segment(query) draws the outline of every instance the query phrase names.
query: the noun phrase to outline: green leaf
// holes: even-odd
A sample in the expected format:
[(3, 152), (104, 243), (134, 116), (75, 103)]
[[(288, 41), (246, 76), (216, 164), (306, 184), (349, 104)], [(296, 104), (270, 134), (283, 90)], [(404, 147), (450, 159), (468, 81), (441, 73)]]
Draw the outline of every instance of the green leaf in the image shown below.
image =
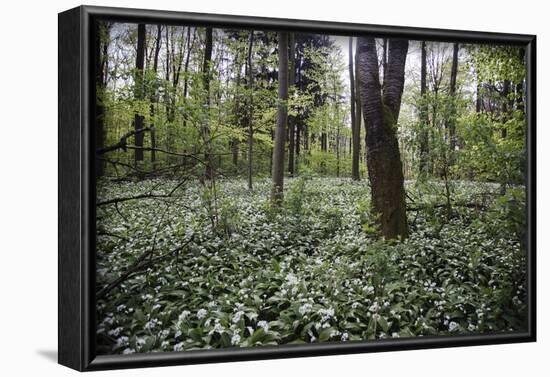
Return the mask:
[(384, 332), (388, 332), (389, 326), (387, 321), (386, 318), (380, 315), (380, 316), (377, 320), (377, 322), (380, 327)]

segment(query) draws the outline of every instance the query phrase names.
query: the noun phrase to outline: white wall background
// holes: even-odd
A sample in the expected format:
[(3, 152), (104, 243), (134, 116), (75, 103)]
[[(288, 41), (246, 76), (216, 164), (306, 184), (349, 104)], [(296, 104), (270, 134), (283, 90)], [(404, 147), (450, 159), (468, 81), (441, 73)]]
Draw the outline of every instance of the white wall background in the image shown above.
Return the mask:
[[(1, 4), (0, 39), (0, 361), (0, 374), (4, 376), (34, 375), (47, 376), (74, 375), (72, 371), (56, 364), (57, 324), (57, 13), (78, 5), (78, 1), (60, 0), (56, 2), (8, 0)], [(133, 0), (98, 1), (88, 0), (88, 4), (187, 11), (395, 25), (538, 34), (538, 277), (538, 343), (532, 344), (503, 345), (280, 360), (147, 369), (127, 371), (101, 372), (93, 375), (140, 376), (167, 376), (184, 375), (217, 376), (291, 376), (295, 375), (344, 376), (361, 374), (399, 376), (459, 376), (492, 375), (497, 376), (542, 375), (548, 368), (550, 341), (549, 292), (550, 259), (545, 249), (550, 245), (549, 219), (544, 214), (550, 212), (550, 196), (545, 191), (550, 182), (545, 164), (550, 162), (550, 148), (543, 148), (550, 140), (550, 129), (543, 126), (549, 113), (544, 105), (550, 103), (548, 64), (546, 58), (550, 50), (550, 25), (544, 1), (495, 1), (463, 0), (445, 3), (440, 0), (395, 1), (391, 0), (365, 1), (340, 0), (323, 2), (288, 0), (269, 1), (251, 0), (155, 1)]]

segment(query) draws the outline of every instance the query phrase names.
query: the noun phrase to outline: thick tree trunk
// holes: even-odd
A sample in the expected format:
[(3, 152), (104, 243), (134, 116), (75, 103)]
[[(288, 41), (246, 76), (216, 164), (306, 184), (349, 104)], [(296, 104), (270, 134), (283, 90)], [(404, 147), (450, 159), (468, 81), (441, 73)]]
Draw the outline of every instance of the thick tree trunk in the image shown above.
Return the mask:
[(429, 163), (429, 128), (428, 111), (426, 102), (427, 86), (427, 65), (426, 46), (426, 42), (422, 41), (421, 46), (421, 77), (420, 92), (421, 96), (419, 110), (419, 118), (420, 128), (419, 137), (420, 151), (419, 170), (421, 176), (426, 176), (430, 170)]
[(357, 181), (360, 180), (359, 169), (360, 138), (358, 131), (359, 128), (357, 123), (356, 114), (355, 84), (354, 69), (353, 46), (353, 37), (349, 37), (349, 66), (350, 88), (350, 111), (352, 138), (352, 179)]
[(280, 206), (283, 200), (284, 168), (285, 138), (287, 123), (288, 78), (288, 33), (284, 32), (278, 32), (278, 96), (277, 125), (275, 130), (275, 134), (273, 152), (273, 163), (272, 172), (273, 186), (271, 198), (272, 205)]
[[(135, 86), (134, 91), (134, 98), (139, 101), (144, 99), (143, 72), (144, 66), (145, 42), (145, 24), (138, 24), (137, 47), (135, 72), (134, 81)], [(136, 165), (143, 160), (143, 132), (139, 132), (143, 128), (144, 116), (136, 112), (134, 118), (134, 127), (136, 132), (135, 139), (135, 144), (137, 148), (135, 150), (135, 163)]]
[[(290, 176), (294, 176), (295, 170), (295, 116), (288, 116), (289, 141), (289, 145), (288, 149), (289, 153), (288, 160), (288, 171)], [(290, 33), (289, 37), (290, 53), (289, 57), (290, 61), (289, 80), (289, 86), (293, 87), (296, 81), (295, 66), (295, 40), (294, 33)]]
[(408, 41), (395, 39), (389, 40), (386, 85), (382, 94), (379, 76), (379, 67), (375, 39), (361, 37), (358, 49), (359, 59), (359, 74), (361, 89), (361, 99), (367, 136), (367, 163), (372, 199), (372, 211), (379, 217), (381, 234), (388, 239), (408, 237), (408, 228), (406, 214), (404, 180), (396, 131), (404, 83), (404, 70), (408, 47)]

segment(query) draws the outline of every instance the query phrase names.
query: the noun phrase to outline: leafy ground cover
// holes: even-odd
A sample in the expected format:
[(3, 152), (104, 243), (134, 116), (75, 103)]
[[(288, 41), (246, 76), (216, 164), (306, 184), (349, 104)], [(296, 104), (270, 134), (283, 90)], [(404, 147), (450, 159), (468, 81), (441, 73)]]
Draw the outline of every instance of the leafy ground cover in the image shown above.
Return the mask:
[(120, 276), (146, 252), (150, 263), (145, 271), (138, 271), (97, 301), (98, 353), (123, 353), (342, 341), (421, 336), (487, 333), (524, 330), (526, 323), (526, 257), (522, 243), (524, 224), (524, 188), (509, 188), (502, 196), (497, 185), (460, 181), (452, 182), (452, 208), (447, 209), (442, 182), (423, 184), (407, 182), (411, 236), (403, 242), (381, 240), (369, 211), (369, 188), (366, 182), (327, 178), (287, 179), (284, 208), (274, 213), (268, 202), (271, 180), (257, 181), (253, 192), (247, 191), (245, 180), (222, 180), (211, 190), (205, 190), (198, 182), (179, 187), (176, 181), (158, 180), (98, 184), (98, 202), (141, 195), (145, 192), (154, 197), (100, 204), (97, 213), (97, 289), (101, 290)]

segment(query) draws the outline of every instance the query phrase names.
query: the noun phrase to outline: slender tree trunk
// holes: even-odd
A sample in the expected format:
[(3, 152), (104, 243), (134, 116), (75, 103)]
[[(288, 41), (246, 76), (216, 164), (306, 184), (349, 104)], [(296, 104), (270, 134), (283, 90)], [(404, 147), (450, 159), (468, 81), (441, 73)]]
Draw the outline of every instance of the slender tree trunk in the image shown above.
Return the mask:
[[(240, 50), (237, 50), (237, 52), (235, 55), (235, 63), (238, 67), (237, 72), (235, 79), (235, 94), (234, 99), (235, 107), (234, 111), (235, 123), (241, 125), (244, 120), (244, 118), (241, 113), (242, 110), (241, 107), (240, 89), (241, 85), (241, 75), (242, 65), (240, 61)], [(235, 137), (230, 142), (232, 154), (232, 162), (236, 169), (238, 165), (238, 159), (240, 147), (239, 145), (240, 143), (239, 139)], [(245, 65), (245, 70), (249, 69)]]
[(252, 29), (250, 32), (248, 50), (247, 60), (248, 70), (248, 96), (249, 94), (248, 103), (248, 163), (248, 189), (251, 190), (253, 189), (253, 183), (252, 179), (253, 175), (253, 82), (252, 59), (252, 52), (254, 37), (254, 32)]
[(480, 81), (479, 83), (479, 78), (477, 78), (476, 91), (476, 113), (480, 113), (482, 109), (482, 87)]
[[(302, 124), (303, 118), (300, 114), (296, 119), (296, 129), (295, 152), (295, 171), (296, 173), (299, 167), (301, 148), (301, 136), (303, 128)], [(300, 54), (298, 54), (299, 58), (298, 57), (297, 74), (297, 78), (296, 89), (303, 93), (302, 63), (302, 58)]]
[[(159, 23), (157, 26), (157, 34), (154, 53), (153, 62), (153, 71), (155, 74), (155, 79), (157, 74), (158, 66), (158, 60), (160, 52), (162, 32), (162, 27)], [(156, 133), (155, 128), (153, 123), (151, 123), (151, 149), (151, 161), (154, 169), (156, 162)], [(155, 108), (154, 104), (157, 100), (157, 93), (155, 88), (151, 93), (150, 102), (151, 100), (150, 111), (151, 119), (154, 119), (155, 112)]]
[(369, 180), (371, 185), (372, 209), (375, 214), (380, 217), (380, 230), (385, 239), (404, 238), (408, 236), (408, 229), (406, 213), (404, 181), (402, 165), (396, 131), (404, 84), (404, 72), (408, 46), (408, 40), (393, 39), (389, 41), (386, 85), (382, 94), (379, 76), (379, 66), (375, 39), (361, 37), (358, 50), (359, 58), (359, 73), (361, 89), (361, 96), (365, 125), (367, 132), (367, 151)]
[(283, 200), (284, 170), (285, 137), (287, 125), (287, 111), (288, 89), (288, 33), (284, 32), (278, 32), (278, 95), (277, 126), (275, 132), (275, 137), (273, 151), (273, 166), (272, 170), (273, 188), (271, 198), (272, 204), (276, 206), (280, 206)]
[(456, 87), (458, 68), (458, 60), (459, 44), (454, 42), (453, 47), (453, 52), (452, 61), (450, 82), (449, 93), (451, 97), (451, 113), (448, 120), (448, 128), (450, 147), (451, 155), (452, 153), (450, 164), (453, 165), (454, 163), (454, 159), (453, 157), (456, 146)]
[[(295, 116), (288, 116), (289, 141), (289, 145), (288, 149), (289, 153), (288, 160), (288, 171), (290, 176), (293, 176), (295, 172), (295, 123)], [(294, 87), (296, 81), (295, 66), (295, 40), (294, 33), (290, 33), (289, 36), (290, 53), (289, 56), (290, 63), (289, 76), (289, 86)]]
[[(503, 124), (505, 122), (509, 119), (511, 110), (509, 106), (509, 97), (511, 89), (511, 84), (510, 80), (504, 80), (503, 85), (502, 93), (501, 94), (502, 98), (501, 115), (501, 120)], [(501, 137), (506, 139), (507, 135), (507, 130), (505, 126), (501, 130)]]
[(206, 179), (211, 180), (213, 177), (213, 172), (211, 150), (211, 144), (209, 138), (209, 121), (210, 99), (211, 62), (212, 58), (213, 40), (212, 28), (206, 28), (204, 57), (202, 70), (203, 76), (204, 105), (206, 114), (205, 115), (202, 127), (202, 135), (204, 143), (204, 149), (205, 175)]
[[(191, 42), (191, 27), (187, 27), (187, 36), (186, 55), (184, 67), (183, 98), (185, 102), (187, 97), (188, 91), (188, 83), (189, 81), (188, 74), (191, 51), (193, 45), (196, 37), (196, 30), (194, 30), (193, 35), (193, 39)], [(183, 128), (185, 129), (187, 125), (187, 119), (184, 115), (183, 124)]]
[[(357, 37), (356, 41), (355, 62), (355, 107), (356, 113), (355, 117), (357, 137), (359, 141), (359, 146), (358, 148), (359, 152), (360, 157), (361, 155), (361, 137), (362, 115), (361, 98), (360, 91), (359, 70), (359, 66), (358, 62), (359, 54), (357, 53), (359, 41)], [(366, 144), (366, 133), (365, 135), (365, 146)], [(366, 162), (366, 154), (364, 157)]]
[(338, 108), (338, 104), (336, 104), (336, 119), (338, 120), (336, 133), (335, 148), (337, 162), (336, 171), (336, 176), (340, 178), (340, 147), (341, 141), (340, 132), (340, 128), (341, 126), (339, 120)]
[[(108, 30), (108, 27), (102, 22), (97, 22), (97, 29), (95, 32), (95, 76), (96, 98), (96, 105), (95, 110), (96, 120), (95, 124), (96, 128), (96, 132), (95, 136), (96, 140), (96, 148), (101, 150), (105, 145), (106, 134), (105, 125), (105, 120), (104, 93), (106, 84), (105, 71), (106, 71), (108, 43), (106, 42), (102, 42), (102, 38)], [(95, 160), (95, 171), (96, 177), (102, 177), (105, 173), (105, 161), (98, 156)]]
[(429, 127), (428, 110), (426, 101), (427, 87), (427, 65), (426, 46), (426, 42), (422, 40), (421, 47), (421, 75), (420, 94), (421, 94), (419, 110), (420, 129), (419, 136), (420, 151), (419, 170), (422, 177), (426, 176), (430, 170), (429, 163)]
[(355, 81), (354, 73), (353, 42), (353, 37), (349, 37), (349, 66), (350, 88), (350, 111), (352, 138), (352, 179), (357, 181), (360, 180), (359, 169), (360, 137), (358, 133), (359, 128), (357, 124), (356, 114)]
[[(516, 84), (516, 110), (520, 110), (523, 115), (525, 111), (524, 106), (524, 100), (523, 79), (522, 81)], [(525, 49), (523, 48), (519, 48), (519, 59), (523, 66), (525, 63)]]
[[(137, 50), (136, 57), (136, 61), (134, 81), (135, 85), (134, 94), (135, 99), (139, 101), (144, 99), (143, 71), (144, 69), (145, 37), (145, 24), (138, 24)], [(143, 127), (144, 117), (136, 111), (134, 118), (134, 127), (136, 132), (135, 139), (136, 148), (135, 151), (135, 163), (136, 165), (143, 160), (143, 132), (139, 132)]]

